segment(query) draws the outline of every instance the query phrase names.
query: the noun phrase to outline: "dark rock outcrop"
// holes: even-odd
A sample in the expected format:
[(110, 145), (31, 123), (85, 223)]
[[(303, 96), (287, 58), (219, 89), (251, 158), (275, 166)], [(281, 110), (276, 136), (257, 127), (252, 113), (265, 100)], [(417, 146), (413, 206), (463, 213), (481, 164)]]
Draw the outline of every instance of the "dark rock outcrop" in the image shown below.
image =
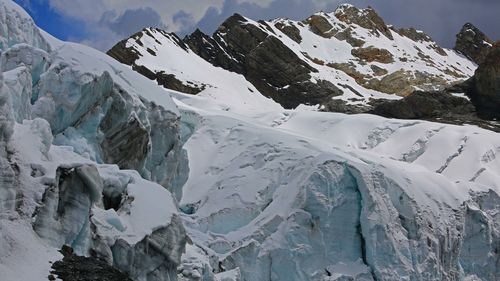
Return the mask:
[(480, 64), (469, 84), (471, 84), (469, 91), (469, 96), (471, 97), (472, 101), (477, 108), (478, 114), (481, 118), (488, 119), (500, 119), (500, 42), (494, 45), (484, 60), (483, 64)]
[(480, 64), (485, 61), (486, 57), (492, 46), (493, 41), (486, 36), (486, 35), (473, 25), (470, 23), (466, 23), (456, 37), (455, 50), (461, 53), (476, 63)]
[(443, 92), (427, 92), (417, 91), (404, 98), (399, 100), (385, 102), (375, 107), (371, 112), (372, 113), (386, 117), (402, 119), (426, 119), (450, 117), (463, 117), (474, 114), (475, 110), (474, 106), (466, 99), (461, 97), (457, 97)]
[(320, 15), (312, 15), (312, 16), (308, 18), (305, 22), (309, 25), (310, 30), (314, 33), (320, 36), (327, 38), (331, 38), (334, 34), (333, 27), (330, 23), (324, 16)]
[(52, 268), (51, 275), (49, 275), (48, 280), (56, 280), (56, 277), (64, 281), (93, 281), (97, 280), (102, 281), (133, 281), (128, 276), (112, 266), (109, 265), (104, 261), (91, 257), (76, 256), (71, 247), (64, 245), (61, 252), (65, 257), (61, 260), (53, 263)]
[[(490, 40), (476, 28), (470, 24), (466, 24), (457, 38), (457, 49), (480, 64), (473, 77), (466, 81), (436, 92), (415, 91), (404, 98), (396, 101), (381, 101), (368, 110), (369, 113), (391, 118), (408, 119), (420, 119), (457, 124), (474, 124), (489, 130), (500, 131), (500, 124), (489, 120), (498, 120), (500, 116), (500, 43), (490, 45)], [(448, 93), (465, 93), (471, 100), (453, 96)], [(402, 85), (389, 81), (388, 85), (392, 85), (400, 88)], [(386, 81), (390, 76), (385, 76)]]
[[(334, 13), (316, 13), (300, 23), (282, 19), (273, 22), (275, 30), (265, 21), (254, 22), (238, 14), (233, 15), (223, 22), (211, 37), (198, 30), (187, 36), (178, 45), (182, 48), (193, 52), (213, 65), (242, 75), (265, 96), (271, 98), (286, 108), (294, 108), (301, 104), (312, 105), (320, 104), (324, 108), (346, 108), (341, 102), (332, 102), (332, 97), (343, 94), (345, 87), (325, 80), (314, 79), (314, 74), (324, 65), (344, 72), (353, 78), (362, 87), (380, 92), (402, 96), (407, 96), (417, 89), (425, 91), (439, 91), (450, 85), (450, 80), (444, 74), (460, 80), (467, 77), (456, 68), (438, 69), (444, 73), (437, 75), (430, 72), (405, 69), (395, 70), (390, 68), (384, 69), (375, 63), (409, 62), (407, 57), (398, 58), (386, 49), (367, 44), (364, 37), (358, 35), (355, 30), (357, 24), (377, 37), (383, 36), (393, 40), (396, 33), (417, 42), (425, 42), (428, 49), (446, 57), (448, 53), (440, 47), (426, 34), (413, 28), (399, 29), (387, 26), (384, 21), (371, 7), (361, 10), (347, 3), (338, 7)], [(318, 36), (345, 41), (354, 47), (351, 52), (355, 59), (341, 63), (315, 57), (303, 50), (302, 56), (287, 46), (279, 38), (285, 37), (275, 29), (277, 28), (297, 43), (302, 42), (301, 27), (308, 28)], [(143, 67), (132, 64), (135, 70), (152, 79), (167, 88), (187, 93), (195, 93), (204, 89), (198, 85), (191, 91), (189, 83), (179, 81), (171, 74), (160, 72), (153, 72)], [(108, 54), (126, 63), (132, 61), (136, 55), (132, 49), (131, 54), (125, 55), (118, 43)], [(415, 47), (418, 53), (414, 60), (420, 60), (431, 66), (437, 66), (427, 51)], [(357, 64), (370, 66), (373, 73), (361, 72), (357, 68)], [(131, 39), (139, 40), (141, 36), (149, 36), (146, 29), (143, 35), (137, 35)], [(349, 106), (349, 112), (359, 111)], [(177, 42), (178, 38), (172, 35), (173, 40)]]
[(416, 91), (403, 99), (390, 101), (379, 100), (372, 104), (372, 108), (365, 112), (389, 118), (404, 119), (412, 119), (425, 120), (459, 125), (468, 124), (472, 124), (493, 131), (500, 132), (500, 124), (491, 122), (480, 118), (476, 111), (476, 107), (466, 98), (454, 96), (449, 93), (446, 90), (433, 92)]
[(431, 46), (436, 52), (443, 56), (447, 56), (447, 54), (444, 50), (444, 49), (439, 46), (434, 42), (430, 36), (423, 32), (414, 28), (401, 28), (397, 29), (395, 28), (391, 28), (400, 35), (408, 38), (416, 42), (430, 42), (434, 43)]
[(282, 22), (277, 22), (275, 25), (276, 29), (277, 28), (285, 34), (290, 38), (295, 41), (295, 42), (300, 43), (302, 42), (302, 38), (300, 34), (300, 30), (295, 26), (290, 24), (286, 24)]

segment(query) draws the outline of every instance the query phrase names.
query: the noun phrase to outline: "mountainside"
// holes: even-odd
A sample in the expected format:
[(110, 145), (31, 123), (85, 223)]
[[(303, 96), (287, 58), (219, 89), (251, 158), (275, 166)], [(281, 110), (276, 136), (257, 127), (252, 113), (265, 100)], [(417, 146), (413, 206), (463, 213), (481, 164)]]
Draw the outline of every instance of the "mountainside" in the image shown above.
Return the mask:
[[(500, 134), (471, 125), (460, 126), (417, 120), (396, 120), (368, 114), (350, 115), (312, 110), (308, 90), (323, 107), (336, 99), (366, 107), (371, 98), (405, 100), (396, 95), (367, 88), (346, 73), (326, 64), (352, 62), (356, 71), (366, 74), (383, 65), (387, 75), (399, 72), (414, 78), (420, 70), (443, 81), (419, 86), (439, 89), (469, 77), (453, 87), (477, 94), (481, 104), (489, 104), (498, 92), (498, 48), (494, 45), (474, 75), (475, 64), (449, 50), (441, 49), (420, 32), (388, 28), (371, 9), (361, 10), (344, 5), (333, 14), (318, 14), (303, 22), (280, 20), (258, 23), (235, 15), (210, 38), (198, 32), (183, 40), (157, 29), (147, 29), (118, 44), (109, 54), (126, 64), (81, 44), (61, 42), (36, 27), (29, 15), (11, 0), (0, 0), (0, 280), (5, 281), (30, 280), (237, 281), (336, 281), (351, 280), (488, 281), (500, 278)], [(454, 96), (453, 106), (470, 107), (466, 98)], [(443, 72), (454, 65), (461, 71), (460, 78)], [(420, 57), (415, 46), (435, 60), (433, 65)], [(382, 48), (388, 49), (395, 62), (387, 61)], [(447, 97), (438, 96), (436, 103), (448, 104)], [(398, 60), (407, 51), (408, 63)], [(390, 42), (406, 42), (394, 48)]]
[[(399, 29), (386, 25), (372, 8), (361, 10), (346, 4), (331, 13), (318, 13), (301, 22), (284, 19), (257, 22), (236, 14), (226, 20), (211, 37), (198, 30), (182, 40), (176, 36), (157, 29), (146, 29), (121, 42), (107, 53), (125, 64), (133, 65), (136, 70), (167, 88), (187, 93), (200, 93), (209, 85), (204, 79), (193, 75), (186, 68), (198, 65), (198, 56), (213, 65), (242, 75), (265, 96), (270, 97), (286, 108), (294, 108), (301, 104), (316, 105), (328, 110), (339, 111), (345, 103), (365, 105), (373, 98), (393, 99), (408, 95), (414, 90), (439, 90), (472, 76), (476, 66), (467, 59), (450, 50), (441, 48), (425, 33), (412, 29)], [(172, 59), (180, 53), (184, 53), (181, 59)], [(178, 66), (178, 61), (182, 61), (184, 68)]]

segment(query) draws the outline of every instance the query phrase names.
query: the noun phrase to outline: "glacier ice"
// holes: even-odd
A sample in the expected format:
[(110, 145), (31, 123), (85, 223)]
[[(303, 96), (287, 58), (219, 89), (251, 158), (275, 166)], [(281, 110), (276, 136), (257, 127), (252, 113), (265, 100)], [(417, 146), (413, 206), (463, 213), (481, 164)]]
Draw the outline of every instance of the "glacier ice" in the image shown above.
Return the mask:
[[(183, 156), (179, 140), (179, 116), (171, 101), (166, 101), (162, 98), (149, 101), (137, 96), (137, 90), (124, 78), (122, 66), (110, 66), (111, 58), (102, 58), (102, 64), (107, 66), (107, 70), (80, 69), (78, 63), (68, 64), (67, 61), (90, 60), (89, 54), (82, 53), (71, 46), (63, 46), (49, 53), (26, 44), (19, 44), (7, 49), (2, 53), (1, 63), (5, 78), (5, 89), (10, 91), (10, 103), (16, 108), (14, 112), (16, 121), (21, 123), (23, 119), (42, 118), (49, 121), (55, 138), (55, 144), (73, 146), (76, 152), (98, 163), (115, 163), (125, 169), (134, 169), (140, 171), (143, 176), (160, 183), (169, 188), (171, 183), (182, 185), (185, 180), (182, 176), (178, 176)], [(129, 136), (134, 142), (127, 142), (123, 135)]]
[[(210, 89), (205, 96), (190, 96), (168, 92), (95, 50), (75, 44), (60, 42), (38, 30), (28, 16), (11, 2), (0, 0), (0, 24), (0, 43), (0, 228), (0, 274), (10, 280), (39, 280), (49, 274), (48, 261), (59, 258), (56, 248), (69, 243), (78, 254), (98, 257), (140, 281), (333, 280), (494, 280), (499, 278), (500, 220), (498, 135), (469, 125), (463, 127), (416, 121), (410, 122), (363, 115), (352, 116), (304, 111), (285, 111), (259, 98), (263, 109), (242, 110), (241, 100), (225, 99), (231, 92), (217, 97), (217, 89)], [(434, 172), (446, 163), (446, 168), (439, 174)], [(449, 159), (462, 146), (460, 153)]]
[[(78, 254), (98, 256), (130, 275), (136, 280), (175, 280), (187, 237), (173, 198), (167, 189), (173, 183), (184, 184), (178, 170), (185, 158), (180, 144), (178, 111), (169, 95), (144, 78), (95, 50), (77, 45), (66, 45), (40, 31), (26, 13), (11, 1), (0, 1), (0, 48), (2, 52), (0, 61), (0, 225), (2, 232), (0, 239), (0, 272), (9, 279), (16, 274), (6, 266), (16, 264), (22, 280), (35, 280), (48, 275), (48, 257), (57, 258), (56, 249), (69, 244)], [(14, 249), (24, 242), (36, 250), (30, 258)], [(35, 266), (36, 271), (26, 267), (44, 256), (46, 261)], [(152, 179), (165, 186), (148, 181), (143, 178)], [(28, 263), (15, 263), (21, 259), (26, 259)], [(23, 235), (14, 235), (23, 228)], [(141, 136), (134, 146), (135, 136)]]
[(2, 23), (0, 26), (0, 49), (6, 49), (11, 46), (20, 43), (26, 43), (37, 48), (45, 50), (49, 50), (50, 46), (41, 33), (42, 33), (34, 23), (30, 16), (23, 9), (13, 2), (7, 1), (2, 1), (0, 4), (0, 22)]
[(79, 253), (84, 252), (89, 248), (90, 238), (89, 213), (94, 203), (98, 203), (101, 197), (102, 189), (102, 182), (96, 167), (87, 165), (73, 167), (59, 167), (56, 172), (56, 177), (53, 184), (49, 185), (44, 194), (41, 206), (35, 213), (34, 230), (43, 238), (50, 241), (52, 246), (56, 248), (60, 248), (64, 245), (69, 245), (75, 249)]
[(0, 196), (0, 217), (6, 216), (13, 212), (15, 208), (16, 192), (16, 175), (8, 160), (10, 154), (8, 146), (13, 131), (14, 119), (13, 113), (11, 111), (11, 102), (9, 93), (4, 83), (2, 73), (0, 73)]
[(31, 119), (31, 106), (30, 101), (32, 88), (31, 81), (31, 76), (29, 72), (25, 67), (21, 66), (21, 67), (5, 72), (4, 73), (4, 79), (5, 87), (9, 90), (12, 105), (11, 106), (16, 109), (13, 113), (15, 121), (21, 124), (24, 119)]
[[(435, 174), (433, 167), (424, 168), (389, 159), (380, 158), (368, 150), (380, 150), (386, 145), (399, 140), (400, 129), (408, 132), (405, 137), (414, 136), (418, 139), (429, 130), (428, 124), (407, 122), (384, 124), (377, 116), (371, 120), (365, 116), (345, 118), (337, 115), (326, 117), (317, 113), (295, 113), (278, 126), (288, 129), (278, 132), (238, 119), (204, 115), (186, 143), (190, 164), (190, 176), (183, 190), (180, 209), (186, 212), (185, 225), (190, 236), (212, 261), (198, 263), (197, 270), (202, 277), (203, 264), (210, 264), (215, 273), (238, 270), (243, 280), (460, 280), (478, 275), (474, 272), (480, 268), (483, 274), (478, 280), (494, 280), (500, 273), (493, 267), (498, 264), (498, 231), (492, 209), (498, 210), (498, 203), (493, 199), (476, 207), (479, 211), (472, 223), (470, 205), (478, 205), (468, 191), (470, 186), (460, 181), (450, 181), (447, 177), (469, 177), (458, 173), (443, 175)], [(340, 139), (350, 147), (349, 154), (329, 147), (331, 143), (298, 137), (292, 124), (300, 124), (300, 132), (309, 134), (324, 128), (337, 128), (327, 133), (338, 133), (328, 140)], [(377, 144), (367, 147), (365, 140), (372, 141), (370, 128), (356, 133), (350, 130), (355, 119), (359, 119), (359, 124), (388, 132)], [(433, 138), (450, 137), (447, 127), (431, 136), (426, 150), (414, 161), (423, 161), (434, 147)], [(494, 198), (496, 185), (475, 185), (479, 198)], [(473, 249), (480, 249), (483, 261), (459, 256), (474, 242)], [(301, 123), (308, 115), (317, 116), (320, 127), (305, 127), (311, 122)], [(392, 150), (383, 153), (403, 154), (412, 149), (414, 142), (410, 137), (401, 152)], [(487, 234), (477, 240), (476, 229), (487, 229)], [(475, 146), (466, 148), (465, 155), (483, 147)], [(463, 137), (454, 130), (453, 139), (459, 140)], [(354, 144), (362, 148), (358, 150), (353, 149)], [(487, 144), (487, 138), (483, 138), (483, 146)], [(444, 162), (448, 156), (440, 155)], [(456, 161), (468, 161), (459, 157)]]

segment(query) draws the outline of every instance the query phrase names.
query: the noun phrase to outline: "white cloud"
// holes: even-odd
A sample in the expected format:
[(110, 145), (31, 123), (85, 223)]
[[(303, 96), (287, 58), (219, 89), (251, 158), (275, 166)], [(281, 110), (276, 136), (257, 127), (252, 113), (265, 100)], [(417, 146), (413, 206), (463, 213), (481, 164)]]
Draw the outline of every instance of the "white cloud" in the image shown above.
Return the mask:
[(118, 17), (123, 14), (126, 10), (134, 10), (150, 7), (159, 14), (163, 20), (164, 24), (169, 27), (172, 32), (182, 28), (173, 22), (173, 16), (181, 10), (193, 16), (194, 20), (198, 20), (202, 18), (208, 8), (213, 7), (220, 8), (224, 0), (146, 0), (142, 1), (132, 0), (49, 0), (50, 6), (63, 15), (89, 23), (98, 23), (104, 14), (112, 12)]
[[(449, 47), (453, 42), (454, 35), (465, 21), (471, 21), (495, 38), (499, 38), (500, 31), (494, 28), (500, 21), (497, 14), (500, 4), (499, 0), (444, 0), (440, 1), (430, 0), (386, 0), (382, 1), (364, 0), (141, 0), (18, 0), (27, 2), (32, 1), (47, 1), (52, 8), (62, 15), (84, 22), (86, 29), (89, 34), (84, 42), (105, 51), (128, 33), (131, 34), (148, 25), (154, 24), (171, 32), (187, 31), (195, 25), (208, 27), (212, 28), (217, 25), (230, 13), (235, 12), (248, 13), (257, 19), (267, 19), (271, 17), (307, 17), (306, 13), (313, 11), (332, 9), (342, 2), (348, 2), (363, 7), (371, 5), (377, 9), (387, 22), (399, 26), (413, 26), (422, 29)], [(139, 13), (144, 9), (150, 9), (161, 21), (145, 20), (145, 13)], [(136, 15), (135, 22), (131, 24), (120, 18), (128, 11), (131, 15)], [(207, 18), (207, 11), (210, 11)]]

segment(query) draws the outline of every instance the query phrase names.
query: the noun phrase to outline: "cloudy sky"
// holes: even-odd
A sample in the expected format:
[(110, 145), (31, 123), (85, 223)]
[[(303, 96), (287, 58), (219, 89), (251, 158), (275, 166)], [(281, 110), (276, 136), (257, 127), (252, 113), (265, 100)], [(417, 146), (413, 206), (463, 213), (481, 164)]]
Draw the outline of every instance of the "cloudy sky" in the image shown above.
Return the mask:
[(122, 39), (148, 26), (159, 27), (172, 32), (177, 32), (182, 36), (198, 28), (210, 35), (222, 21), (236, 12), (254, 19), (269, 19), (280, 17), (302, 20), (318, 10), (332, 11), (341, 3), (351, 3), (359, 7), (373, 6), (387, 23), (400, 27), (414, 27), (423, 30), (444, 46), (453, 47), (456, 34), (465, 22), (471, 22), (482, 30), (493, 39), (500, 39), (500, 0), (300, 0), (15, 0), (31, 14), (39, 26), (60, 39), (84, 43), (105, 51)]

